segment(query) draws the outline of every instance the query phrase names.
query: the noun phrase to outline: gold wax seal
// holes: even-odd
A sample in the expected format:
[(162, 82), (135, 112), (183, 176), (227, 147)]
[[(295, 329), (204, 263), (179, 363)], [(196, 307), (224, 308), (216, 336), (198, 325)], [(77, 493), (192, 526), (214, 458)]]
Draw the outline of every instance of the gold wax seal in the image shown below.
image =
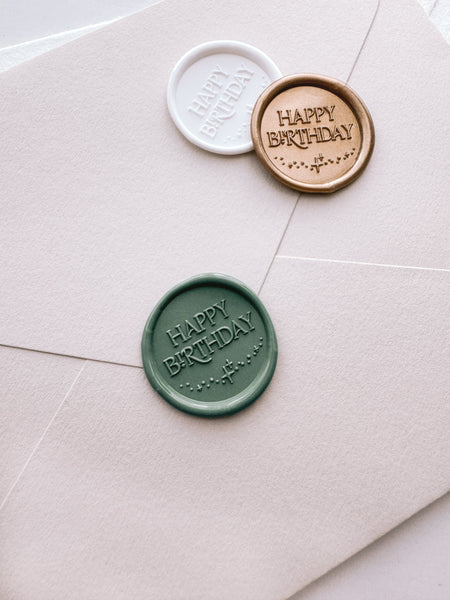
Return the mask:
[(374, 143), (374, 129), (370, 113), (358, 95), (342, 82), (328, 77), (310, 74), (285, 76), (268, 86), (256, 101), (251, 120), (251, 132), (255, 151), (265, 167), (275, 178), (293, 189), (313, 193), (330, 193), (348, 185), (360, 175), (370, 158)]

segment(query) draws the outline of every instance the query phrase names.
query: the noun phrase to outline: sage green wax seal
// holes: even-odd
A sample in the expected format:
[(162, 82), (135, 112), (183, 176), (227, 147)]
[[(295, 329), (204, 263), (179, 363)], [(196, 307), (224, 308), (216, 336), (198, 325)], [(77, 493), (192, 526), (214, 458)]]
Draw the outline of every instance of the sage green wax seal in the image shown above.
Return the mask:
[(167, 401), (175, 407), (189, 413), (206, 416), (220, 416), (236, 412), (246, 407), (259, 397), (268, 385), (273, 375), (277, 359), (277, 343), (274, 328), (267, 311), (256, 294), (236, 279), (220, 274), (204, 274), (192, 278), (176, 286), (163, 297), (148, 318), (142, 338), (142, 356), (144, 369), (150, 384)]

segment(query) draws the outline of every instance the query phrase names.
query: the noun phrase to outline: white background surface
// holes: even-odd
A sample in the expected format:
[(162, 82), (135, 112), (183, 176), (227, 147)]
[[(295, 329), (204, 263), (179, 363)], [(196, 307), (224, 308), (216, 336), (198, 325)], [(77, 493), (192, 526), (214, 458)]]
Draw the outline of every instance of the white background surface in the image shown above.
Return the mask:
[[(91, 0), (70, 1), (58, 2), (54, 0), (41, 0), (31, 3), (26, 0), (4, 0), (0, 5), (0, 72), (31, 58), (104, 26), (113, 21), (131, 14), (162, 0)], [(450, 0), (418, 0), (446, 41), (450, 43)]]
[[(301, 592), (293, 596), (291, 600), (347, 600), (351, 599), (364, 600), (447, 600), (450, 596), (450, 494), (431, 505), (397, 528)], [(103, 24), (139, 10), (155, 3), (148, 0), (83, 0), (59, 2), (55, 0), (40, 0), (31, 3), (27, 0), (3, 0), (0, 9), (0, 70), (4, 70), (32, 57), (95, 29)], [(421, 0), (422, 6), (446, 39), (450, 41), (450, 0)]]

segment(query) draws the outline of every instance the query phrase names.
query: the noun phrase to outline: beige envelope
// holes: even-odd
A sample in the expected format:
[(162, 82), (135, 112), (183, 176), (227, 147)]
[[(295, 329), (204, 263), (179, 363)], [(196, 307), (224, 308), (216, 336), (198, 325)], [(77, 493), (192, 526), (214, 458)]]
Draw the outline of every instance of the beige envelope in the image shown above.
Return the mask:
[[(213, 10), (205, 0), (188, 4), (170, 0), (2, 75), (2, 233), (3, 251), (0, 343), (5, 344), (0, 360), (6, 401), (2, 406), (1, 491), (0, 596), (27, 598), (281, 599), (290, 595), (446, 491), (449, 483), (448, 388), (450, 262), (448, 258), (449, 185), (443, 163), (448, 149), (448, 48), (411, 2), (285, 2), (272, 5), (232, 2)], [(285, 72), (319, 72), (345, 80), (365, 99), (374, 117), (377, 139), (374, 155), (364, 175), (351, 186), (329, 197), (301, 196), (270, 179), (253, 154), (231, 157), (214, 156), (191, 145), (178, 133), (167, 114), (164, 91), (172, 65), (190, 47), (212, 39), (238, 39), (258, 46)], [(164, 292), (180, 280), (206, 270), (236, 275), (261, 294), (279, 334), (280, 360), (274, 379), (264, 396), (246, 411), (225, 420), (205, 421), (175, 411), (152, 391), (141, 368), (138, 344), (147, 315)]]

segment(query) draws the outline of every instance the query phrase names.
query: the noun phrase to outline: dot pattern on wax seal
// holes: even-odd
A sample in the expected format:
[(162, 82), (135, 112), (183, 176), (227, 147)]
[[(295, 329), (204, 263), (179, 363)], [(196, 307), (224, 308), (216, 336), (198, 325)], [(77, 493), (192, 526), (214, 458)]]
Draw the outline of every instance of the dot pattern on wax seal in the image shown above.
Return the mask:
[(281, 166), (286, 166), (290, 169), (300, 169), (301, 167), (317, 174), (320, 174), (322, 168), (336, 164), (339, 165), (341, 161), (344, 161), (351, 158), (356, 153), (356, 148), (352, 147), (351, 151), (347, 151), (342, 155), (337, 155), (332, 158), (330, 157), (325, 157), (320, 153), (316, 156), (313, 157), (313, 162), (310, 164), (300, 161), (300, 163), (297, 161), (288, 162), (282, 157), (274, 156), (273, 161), (279, 161)]
[[(208, 383), (204, 380), (197, 384), (196, 387), (197, 392), (202, 392), (205, 386), (208, 390), (212, 383), (218, 384), (234, 383), (233, 378), (234, 374), (238, 373), (240, 369), (245, 366), (245, 362), (243, 360), (233, 361), (226, 359), (226, 361), (222, 368), (223, 373), (220, 378), (215, 380), (211, 376)], [(246, 354), (246, 361), (249, 366), (252, 361), (252, 355), (255, 358), (263, 346), (263, 338), (260, 336), (258, 345), (253, 345), (251, 352), (252, 354)], [(188, 384), (186, 384), (187, 388)]]
[(314, 193), (330, 193), (351, 183), (364, 169), (370, 158), (374, 143), (374, 128), (369, 112), (356, 93), (345, 84), (334, 79), (317, 75), (299, 74), (281, 78), (267, 87), (257, 100), (252, 116), (251, 132), (256, 154), (268, 171), (281, 182), (298, 191)]
[(207, 274), (192, 278), (170, 290), (156, 306), (147, 321), (142, 340), (142, 356), (145, 373), (152, 386), (164, 399), (177, 408), (193, 414), (207, 416), (219, 416), (236, 412), (247, 406), (259, 397), (269, 383), (276, 365), (277, 349), (276, 338), (270, 318), (258, 296), (243, 284), (232, 278), (217, 274)]
[(212, 41), (193, 48), (177, 62), (169, 79), (167, 94), (169, 111), (176, 126), (190, 141), (203, 149), (222, 154), (238, 154), (252, 150), (253, 145), (250, 132), (250, 121), (254, 105), (258, 97), (271, 82), (281, 77), (281, 73), (274, 63), (262, 52), (256, 48), (240, 42), (230, 41)]

